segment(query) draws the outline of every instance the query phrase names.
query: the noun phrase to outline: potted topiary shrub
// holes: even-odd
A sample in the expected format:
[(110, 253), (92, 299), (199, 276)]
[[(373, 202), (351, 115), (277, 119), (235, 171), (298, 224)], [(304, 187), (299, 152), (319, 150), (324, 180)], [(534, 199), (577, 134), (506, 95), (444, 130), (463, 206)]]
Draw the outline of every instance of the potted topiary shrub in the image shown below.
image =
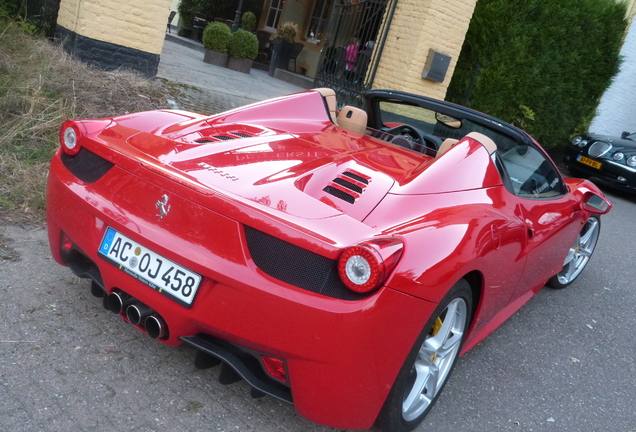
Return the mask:
[(220, 22), (212, 22), (207, 25), (203, 33), (202, 41), (206, 50), (204, 56), (204, 62), (218, 66), (227, 67), (228, 61), (228, 46), (231, 36), (231, 31), (227, 24)]
[(288, 64), (292, 54), (294, 44), (298, 31), (298, 27), (296, 24), (289, 22), (281, 23), (273, 36), (273, 54), (269, 72), (271, 76), (273, 76), (276, 68), (287, 69)]
[(230, 56), (228, 64), (228, 68), (245, 73), (250, 73), (252, 61), (258, 55), (258, 40), (256, 35), (241, 29), (232, 34), (228, 46), (228, 52)]
[(189, 38), (191, 37), (194, 25), (194, 21), (195, 15), (198, 11), (198, 3), (194, 0), (181, 0), (178, 7), (180, 26), (178, 33), (178, 35), (184, 37)]
[(241, 19), (241, 28), (250, 32), (254, 32), (256, 29), (257, 22), (256, 21), (256, 17), (254, 13), (249, 11), (248, 11), (243, 14), (243, 15)]

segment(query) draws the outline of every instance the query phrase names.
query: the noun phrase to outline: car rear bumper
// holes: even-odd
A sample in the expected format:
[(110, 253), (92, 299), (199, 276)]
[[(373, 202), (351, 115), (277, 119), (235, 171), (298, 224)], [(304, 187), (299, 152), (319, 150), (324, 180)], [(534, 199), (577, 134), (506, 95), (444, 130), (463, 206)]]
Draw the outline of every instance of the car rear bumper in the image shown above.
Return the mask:
[(614, 161), (610, 160), (593, 158), (588, 156), (585, 157), (601, 163), (600, 169), (595, 168), (582, 163), (577, 160), (578, 153), (574, 152), (567, 152), (564, 158), (564, 162), (568, 168), (585, 175), (585, 176), (598, 178), (627, 191), (636, 192), (636, 169)]
[[(168, 216), (163, 222), (154, 217), (154, 202), (166, 191), (114, 167), (94, 185), (79, 182), (55, 156), (51, 165), (47, 196), (47, 219), (52, 255), (58, 263), (71, 266), (76, 273), (92, 279), (107, 292), (122, 291), (158, 313), (167, 324), (168, 334), (162, 342), (176, 346), (184, 341), (204, 351), (201, 341), (218, 341), (256, 358), (261, 354), (284, 360), (288, 379), (288, 394), (300, 414), (315, 422), (339, 428), (371, 428), (378, 413), (407, 354), (436, 305), (384, 287), (364, 300), (347, 301), (327, 297), (290, 286), (259, 271), (250, 258), (239, 222), (170, 194), (175, 218), (181, 213), (189, 215), (190, 224), (174, 224)], [(102, 258), (97, 251), (108, 226), (158, 253), (202, 275), (203, 280), (191, 306), (187, 308), (129, 275)], [(82, 259), (69, 260), (60, 249), (62, 231), (70, 238)], [(284, 392), (278, 398), (286, 401), (284, 384), (274, 386)], [(219, 355), (227, 364), (233, 362)], [(142, 217), (146, 211), (153, 217)]]

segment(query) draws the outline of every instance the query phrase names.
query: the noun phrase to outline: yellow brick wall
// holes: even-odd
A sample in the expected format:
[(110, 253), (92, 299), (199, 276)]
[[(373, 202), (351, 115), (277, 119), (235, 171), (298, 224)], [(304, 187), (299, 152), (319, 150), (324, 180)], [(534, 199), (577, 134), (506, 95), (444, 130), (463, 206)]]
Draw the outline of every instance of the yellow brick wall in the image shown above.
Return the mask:
[(57, 23), (74, 33), (90, 38), (159, 55), (162, 49), (171, 0), (61, 0)]
[[(372, 88), (385, 88), (405, 91), (441, 99), (445, 97), (477, 0), (398, 0), (397, 5)], [(430, 48), (448, 55), (452, 57), (445, 80), (440, 84), (421, 78)]]

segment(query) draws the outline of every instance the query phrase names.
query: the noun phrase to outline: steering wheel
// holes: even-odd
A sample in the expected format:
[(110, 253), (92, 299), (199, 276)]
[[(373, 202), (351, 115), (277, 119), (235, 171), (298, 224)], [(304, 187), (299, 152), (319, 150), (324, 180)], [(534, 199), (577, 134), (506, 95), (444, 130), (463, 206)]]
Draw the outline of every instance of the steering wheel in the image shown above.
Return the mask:
[(403, 124), (401, 125), (384, 131), (395, 136), (400, 136), (410, 141), (412, 141), (421, 145), (426, 145), (426, 142), (420, 132), (415, 128), (407, 124)]
[[(401, 138), (406, 141), (420, 145), (436, 151), (441, 144), (441, 140), (431, 135), (424, 134), (414, 127), (407, 124), (404, 124), (384, 131), (387, 133), (393, 135), (397, 138)], [(411, 145), (412, 149), (415, 146)]]

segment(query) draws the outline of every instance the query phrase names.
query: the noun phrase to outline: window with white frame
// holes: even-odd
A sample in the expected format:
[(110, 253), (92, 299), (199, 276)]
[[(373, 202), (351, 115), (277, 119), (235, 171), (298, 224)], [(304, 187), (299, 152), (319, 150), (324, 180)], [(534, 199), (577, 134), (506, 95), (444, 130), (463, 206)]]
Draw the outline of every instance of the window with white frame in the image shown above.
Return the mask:
[(282, 9), (284, 4), (284, 0), (271, 0), (267, 19), (265, 27), (269, 30), (275, 30), (278, 26)]
[(333, 4), (333, 0), (315, 0), (312, 15), (307, 29), (306, 38), (308, 41), (319, 42), (323, 39), (326, 31), (326, 27)]

